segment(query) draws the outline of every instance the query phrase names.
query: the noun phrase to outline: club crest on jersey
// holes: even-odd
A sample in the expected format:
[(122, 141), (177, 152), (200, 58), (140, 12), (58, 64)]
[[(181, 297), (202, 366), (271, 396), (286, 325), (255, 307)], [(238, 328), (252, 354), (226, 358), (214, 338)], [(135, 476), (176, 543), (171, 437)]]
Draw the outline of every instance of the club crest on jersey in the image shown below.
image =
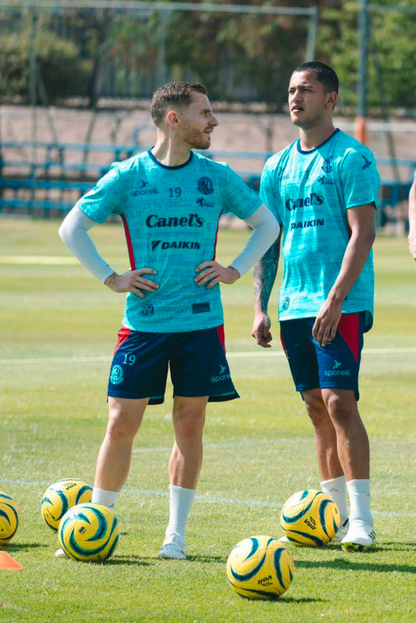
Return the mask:
[(144, 317), (150, 317), (154, 315), (154, 308), (152, 304), (144, 304), (140, 310), (140, 314)]
[(123, 382), (124, 381), (124, 377), (123, 368), (119, 365), (114, 365), (111, 371), (110, 380), (112, 384), (117, 385)]
[(205, 195), (209, 195), (213, 193), (214, 189), (213, 184), (210, 178), (207, 177), (203, 177), (198, 180), (197, 189), (200, 192)]
[(324, 163), (321, 168), (322, 168), (323, 171), (327, 173), (331, 172), (333, 167), (332, 162), (333, 159), (332, 156), (328, 157), (329, 158), (324, 159)]
[(290, 298), (286, 296), (283, 302), (282, 308), (283, 310), (287, 310), (289, 308), (290, 302)]

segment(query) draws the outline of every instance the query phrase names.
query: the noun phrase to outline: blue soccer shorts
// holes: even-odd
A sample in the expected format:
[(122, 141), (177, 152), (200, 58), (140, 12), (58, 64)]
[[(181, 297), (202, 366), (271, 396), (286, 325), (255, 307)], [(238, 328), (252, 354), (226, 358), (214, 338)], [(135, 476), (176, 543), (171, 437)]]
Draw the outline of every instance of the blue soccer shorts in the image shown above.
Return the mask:
[(332, 388), (354, 390), (358, 401), (359, 397), (358, 378), (363, 344), (364, 322), (364, 313), (355, 313), (353, 314), (343, 314), (338, 327), (336, 337), (324, 347), (320, 346), (312, 336), (312, 329), (316, 318), (305, 318), (282, 321), (280, 325), (282, 344), (286, 354), (297, 391), (301, 392), (312, 389)]
[(224, 328), (220, 327), (188, 332), (172, 333), (153, 333), (132, 331), (124, 327), (119, 331), (118, 340), (111, 367), (108, 388), (108, 396), (131, 399), (150, 398), (149, 404), (162, 404), (164, 400), (168, 370), (169, 368), (175, 395), (183, 397), (200, 397), (207, 396), (212, 403), (240, 398), (234, 387), (225, 353), (224, 342)]

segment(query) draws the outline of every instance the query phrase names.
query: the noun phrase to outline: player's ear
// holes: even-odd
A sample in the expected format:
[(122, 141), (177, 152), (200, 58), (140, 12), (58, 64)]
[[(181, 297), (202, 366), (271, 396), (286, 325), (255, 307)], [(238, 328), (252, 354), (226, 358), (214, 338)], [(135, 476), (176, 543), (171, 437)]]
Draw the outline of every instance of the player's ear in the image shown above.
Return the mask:
[(177, 112), (172, 110), (173, 111), (169, 111), (166, 116), (166, 120), (168, 124), (175, 128), (179, 125), (179, 121)]
[(333, 91), (328, 94), (326, 107), (333, 109), (335, 107), (338, 97), (338, 93), (335, 91)]

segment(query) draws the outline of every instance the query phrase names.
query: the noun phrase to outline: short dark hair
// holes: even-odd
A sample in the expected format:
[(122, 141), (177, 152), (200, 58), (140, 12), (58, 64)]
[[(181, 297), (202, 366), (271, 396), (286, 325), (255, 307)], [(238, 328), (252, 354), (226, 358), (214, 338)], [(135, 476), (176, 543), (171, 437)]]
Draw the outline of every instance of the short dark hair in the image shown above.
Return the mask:
[(172, 108), (185, 107), (190, 105), (192, 101), (192, 93), (197, 92), (206, 95), (207, 91), (206, 87), (198, 83), (176, 82), (171, 82), (157, 89), (153, 96), (150, 109), (152, 118), (157, 127), (161, 124), (168, 109)]
[(326, 91), (329, 92), (336, 91), (338, 94), (339, 88), (339, 82), (338, 77), (335, 71), (329, 66), (321, 62), (317, 61), (307, 62), (298, 66), (293, 72), (294, 73), (302, 72), (307, 71), (315, 74), (317, 80), (322, 83)]

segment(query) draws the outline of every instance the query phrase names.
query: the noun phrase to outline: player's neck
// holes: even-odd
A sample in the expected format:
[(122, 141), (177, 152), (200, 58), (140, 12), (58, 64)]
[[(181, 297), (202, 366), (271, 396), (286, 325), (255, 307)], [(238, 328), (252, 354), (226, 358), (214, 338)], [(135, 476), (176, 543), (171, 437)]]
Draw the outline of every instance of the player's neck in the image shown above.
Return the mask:
[(324, 125), (315, 126), (308, 128), (299, 128), (300, 141), (300, 145), (302, 150), (308, 151), (320, 146), (323, 143), (335, 132), (335, 127), (331, 121)]
[(157, 138), (157, 141), (155, 145), (152, 149), (152, 154), (159, 162), (165, 166), (179, 166), (186, 163), (190, 157), (190, 150), (189, 146), (183, 143), (178, 144), (166, 137), (162, 136)]

